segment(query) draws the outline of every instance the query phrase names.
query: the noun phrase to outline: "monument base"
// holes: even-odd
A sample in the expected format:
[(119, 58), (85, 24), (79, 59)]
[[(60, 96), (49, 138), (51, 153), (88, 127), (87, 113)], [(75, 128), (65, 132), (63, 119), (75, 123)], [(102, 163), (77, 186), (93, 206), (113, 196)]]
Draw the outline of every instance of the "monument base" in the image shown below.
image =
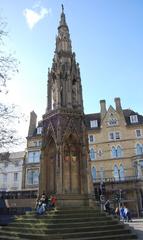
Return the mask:
[(95, 204), (95, 199), (90, 195), (86, 194), (82, 195), (84, 194), (56, 194), (57, 200), (57, 207), (83, 207), (81, 206), (95, 207), (96, 203)]

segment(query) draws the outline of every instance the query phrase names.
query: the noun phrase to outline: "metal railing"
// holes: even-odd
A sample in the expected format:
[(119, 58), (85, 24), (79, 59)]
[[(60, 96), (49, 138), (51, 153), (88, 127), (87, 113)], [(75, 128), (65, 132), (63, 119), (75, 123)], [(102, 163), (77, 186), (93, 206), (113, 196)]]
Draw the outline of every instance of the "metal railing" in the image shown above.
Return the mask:
[(26, 190), (24, 191), (0, 191), (0, 198), (5, 199), (28, 199), (26, 198), (30, 199), (37, 198), (37, 195), (38, 191), (36, 190)]
[(126, 176), (123, 178), (119, 178), (111, 177), (99, 178), (93, 179), (93, 183), (100, 183), (101, 181), (104, 182), (116, 182), (114, 183), (129, 181), (134, 181), (143, 180), (143, 177), (131, 176)]

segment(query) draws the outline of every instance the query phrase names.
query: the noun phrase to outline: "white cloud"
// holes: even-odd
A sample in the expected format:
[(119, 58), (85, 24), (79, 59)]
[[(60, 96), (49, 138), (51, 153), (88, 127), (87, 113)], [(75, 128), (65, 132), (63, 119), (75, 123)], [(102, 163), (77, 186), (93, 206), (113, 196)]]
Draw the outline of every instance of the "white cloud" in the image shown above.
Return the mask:
[[(31, 9), (24, 9), (23, 14), (25, 17), (28, 25), (31, 30), (40, 20), (41, 20), (47, 15), (51, 13), (51, 9), (43, 8), (45, 7), (40, 7), (40, 11), (39, 12)], [(35, 6), (34, 7), (35, 9)]]

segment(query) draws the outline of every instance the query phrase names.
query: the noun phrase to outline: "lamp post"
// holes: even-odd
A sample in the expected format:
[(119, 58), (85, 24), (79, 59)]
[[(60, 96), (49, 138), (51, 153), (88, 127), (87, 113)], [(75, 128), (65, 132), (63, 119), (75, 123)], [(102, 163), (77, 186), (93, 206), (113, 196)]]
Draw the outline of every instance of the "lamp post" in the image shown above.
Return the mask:
[(100, 182), (99, 190), (100, 200), (101, 211), (105, 210), (102, 208), (104, 208), (105, 198), (105, 182), (104, 184), (103, 179), (101, 179)]
[(119, 189), (119, 210), (121, 206), (122, 195), (122, 191), (123, 190)]

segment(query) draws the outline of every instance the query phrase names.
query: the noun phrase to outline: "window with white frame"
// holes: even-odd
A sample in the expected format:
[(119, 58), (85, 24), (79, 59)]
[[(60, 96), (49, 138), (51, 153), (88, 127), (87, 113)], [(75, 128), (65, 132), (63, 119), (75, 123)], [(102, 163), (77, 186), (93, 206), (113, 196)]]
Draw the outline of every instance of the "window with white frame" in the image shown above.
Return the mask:
[(103, 181), (104, 175), (104, 168), (102, 167), (100, 167), (99, 173), (101, 181), (102, 179)]
[(93, 134), (94, 135), (89, 135), (88, 137), (89, 143), (95, 143), (95, 135)]
[(133, 123), (138, 123), (138, 116), (136, 115), (131, 115), (130, 118), (130, 122)]
[(42, 132), (42, 127), (38, 127), (37, 130), (37, 134), (41, 134)]
[(111, 126), (116, 126), (118, 122), (116, 118), (110, 118), (108, 121), (108, 125)]
[(117, 157), (122, 157), (122, 150), (120, 146), (117, 146)]
[(90, 148), (90, 158), (91, 160), (95, 160), (96, 159), (96, 155), (95, 150), (94, 148)]
[(110, 132), (109, 135), (109, 140), (114, 140), (114, 132)]
[(119, 170), (117, 165), (116, 164), (114, 165), (113, 174), (116, 181), (119, 181)]
[(39, 169), (28, 169), (27, 172), (27, 184), (30, 185), (34, 185), (37, 184), (35, 185), (39, 184)]
[(123, 152), (120, 146), (114, 147), (116, 146), (113, 146), (111, 152), (113, 158), (118, 158), (122, 157), (123, 153)]
[(119, 140), (120, 138), (120, 132), (110, 132), (109, 135), (109, 140)]
[(116, 140), (120, 139), (120, 133), (119, 132), (115, 132), (115, 138)]
[(124, 172), (124, 168), (122, 164), (121, 163), (119, 169), (119, 173), (120, 177), (119, 175), (120, 179), (120, 180), (124, 180), (125, 179)]
[(136, 144), (136, 155), (140, 155), (143, 154), (143, 144), (138, 144), (140, 143)]
[(116, 158), (116, 149), (113, 145), (111, 152), (112, 150), (112, 157), (115, 158)]
[(7, 184), (7, 173), (3, 173), (3, 183), (6, 184)]
[(141, 129), (137, 129), (135, 130), (136, 134), (137, 139), (138, 138), (142, 136), (142, 132)]
[(14, 182), (17, 182), (18, 180), (18, 172), (15, 172), (14, 175)]
[(96, 120), (91, 120), (90, 122), (90, 126), (91, 128), (95, 128), (98, 127), (98, 121)]
[(38, 163), (40, 160), (40, 151), (32, 151), (28, 152), (28, 163)]

